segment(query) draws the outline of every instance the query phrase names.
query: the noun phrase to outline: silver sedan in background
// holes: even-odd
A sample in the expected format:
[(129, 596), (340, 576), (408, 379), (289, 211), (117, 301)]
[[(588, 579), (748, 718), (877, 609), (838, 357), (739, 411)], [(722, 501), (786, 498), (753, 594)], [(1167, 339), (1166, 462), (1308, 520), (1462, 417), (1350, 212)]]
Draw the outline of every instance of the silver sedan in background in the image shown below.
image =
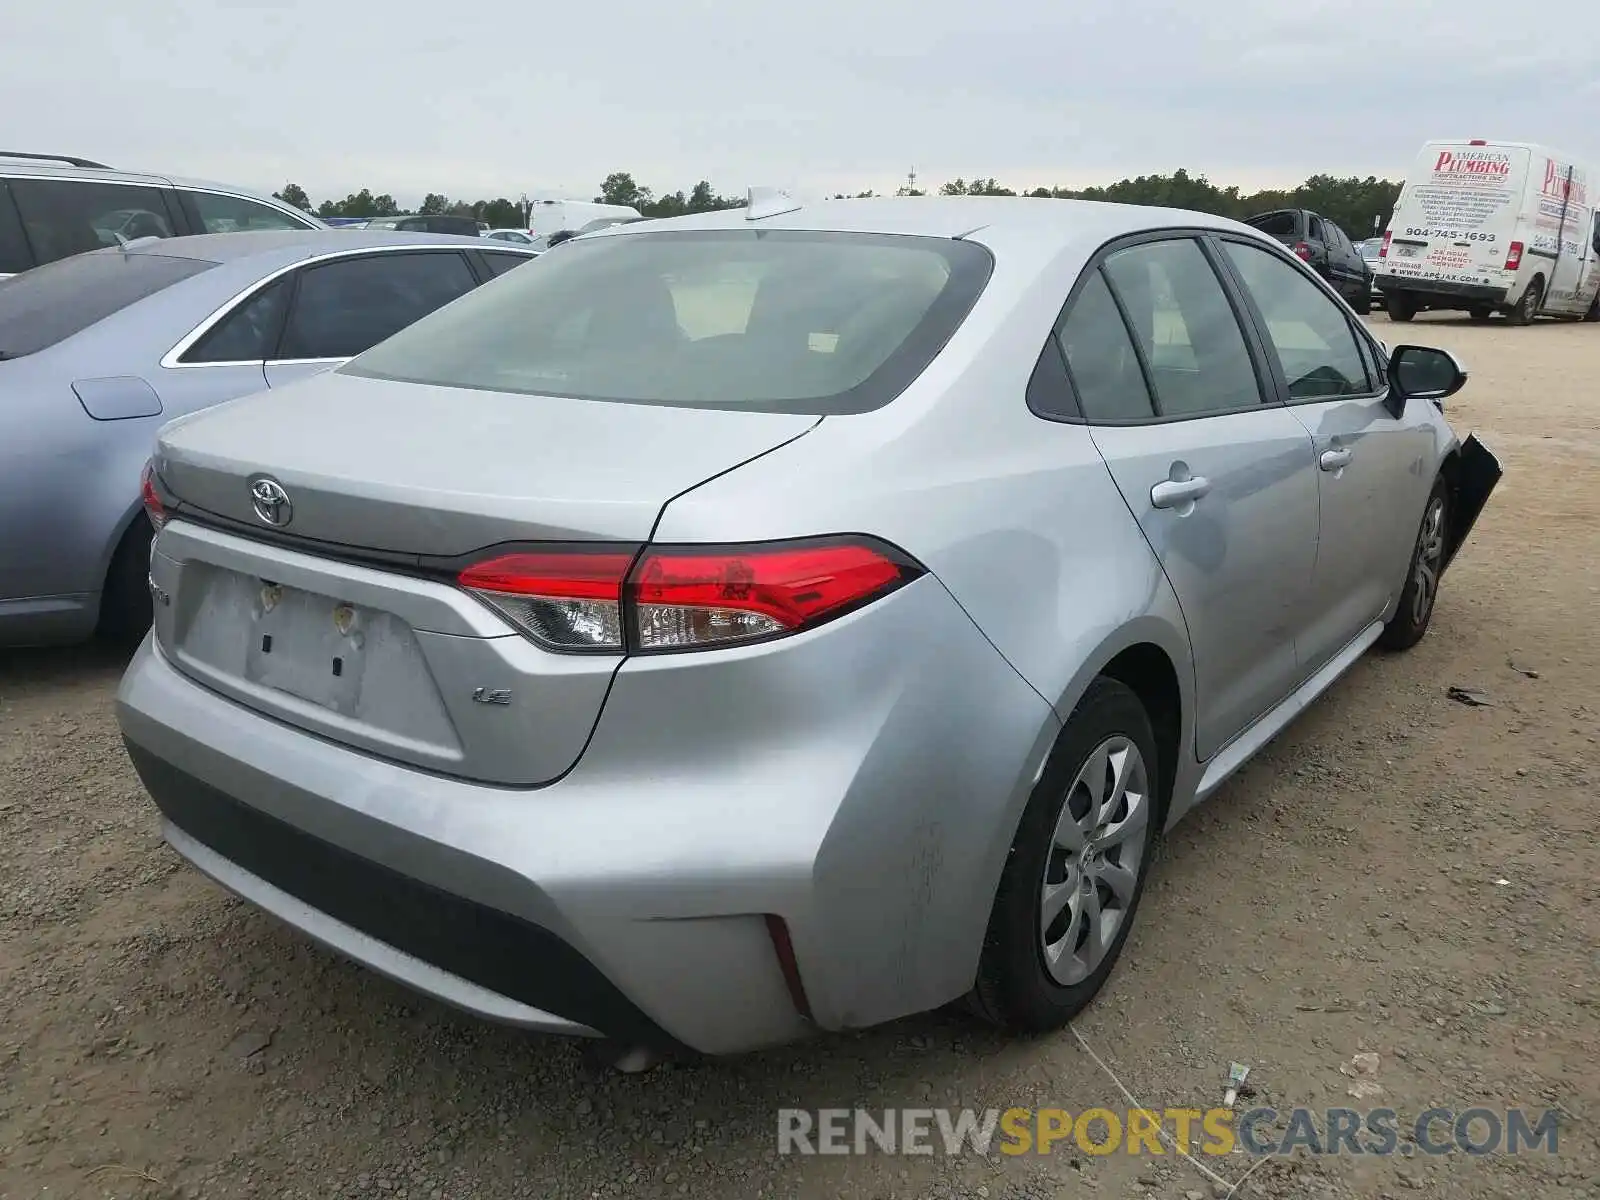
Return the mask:
[(531, 260), (527, 251), (471, 238), (316, 230), (157, 238), (58, 260), (0, 282), (0, 517), (0, 646), (76, 641), (99, 631), (116, 637), (142, 636), (152, 612), (147, 576), (151, 529), (140, 502), (140, 473), (163, 421), (333, 367), (507, 269)]
[(1439, 582), (1500, 475), (1492, 455), (1451, 432), (1441, 408), (1466, 377), (1448, 353), (1409, 345), (1387, 353), (1336, 294), (1288, 250), (1247, 226), (1197, 213), (1055, 200), (942, 198), (848, 200), (807, 207), (770, 193), (744, 209), (600, 229), (432, 315), (332, 373), (166, 426), (152, 468), (156, 625), (122, 680), (117, 711), (133, 759), (177, 851), (228, 888), (371, 968), (478, 1014), (533, 1029), (611, 1039), (629, 1065), (665, 1049), (728, 1052), (885, 1021), (963, 997), (1008, 1030), (1058, 1028), (1099, 991), (1128, 937), (1161, 832), (1208, 796), (1373, 645), (1404, 650), (1428, 630)]

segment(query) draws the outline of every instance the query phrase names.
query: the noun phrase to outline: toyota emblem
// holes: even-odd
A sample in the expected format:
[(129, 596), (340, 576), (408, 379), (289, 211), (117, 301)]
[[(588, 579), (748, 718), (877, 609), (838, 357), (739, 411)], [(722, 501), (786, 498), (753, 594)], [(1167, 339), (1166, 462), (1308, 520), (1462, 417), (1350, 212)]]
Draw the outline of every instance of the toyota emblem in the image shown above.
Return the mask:
[(255, 514), (262, 522), (275, 527), (286, 526), (292, 518), (293, 506), (284, 488), (275, 480), (269, 477), (259, 477), (251, 483), (251, 497)]

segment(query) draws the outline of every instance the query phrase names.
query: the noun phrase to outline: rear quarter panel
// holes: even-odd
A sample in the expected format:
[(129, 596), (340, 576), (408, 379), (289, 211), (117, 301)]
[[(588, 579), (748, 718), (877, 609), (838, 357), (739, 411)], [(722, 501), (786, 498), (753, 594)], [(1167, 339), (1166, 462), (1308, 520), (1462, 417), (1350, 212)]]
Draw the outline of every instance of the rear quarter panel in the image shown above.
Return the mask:
[[(0, 497), (0, 544), (21, 549), (0, 564), (0, 598), (99, 593), (117, 544), (140, 512), (139, 475), (154, 449), (157, 431), (170, 419), (266, 388), (260, 368), (162, 369), (158, 359), (190, 329), (243, 286), (250, 276), (224, 266), (187, 280), (33, 356), (0, 365), (0, 456), (7, 485)], [(160, 414), (115, 420), (92, 420), (72, 391), (73, 381), (134, 375), (151, 385), (162, 405)]]

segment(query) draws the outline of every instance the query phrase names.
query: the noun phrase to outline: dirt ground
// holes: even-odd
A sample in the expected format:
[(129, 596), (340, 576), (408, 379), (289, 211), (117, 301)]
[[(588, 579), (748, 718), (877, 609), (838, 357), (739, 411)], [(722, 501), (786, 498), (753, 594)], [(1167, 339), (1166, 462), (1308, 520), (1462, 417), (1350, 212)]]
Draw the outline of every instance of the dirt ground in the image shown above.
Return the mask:
[[(1146, 1107), (1215, 1105), (1230, 1059), (1251, 1065), (1257, 1105), (1389, 1105), (1412, 1117), (1428, 1107), (1560, 1110), (1557, 1155), (1274, 1159), (1246, 1179), (1239, 1196), (1600, 1197), (1600, 914), (1600, 844), (1594, 834), (1600, 663), (1600, 327), (1550, 324), (1521, 329), (1428, 317), (1405, 327), (1372, 318), (1380, 337), (1452, 347), (1475, 373), (1449, 411), (1458, 432), (1477, 431), (1501, 456), (1507, 476), (1445, 586), (1430, 636), (1405, 657), (1370, 657), (1174, 835), (1158, 863), (1124, 963), (1076, 1027), (1084, 1042)], [(97, 651), (0, 657), (0, 1197), (541, 1197), (1149, 1197), (1196, 1200), (1226, 1193), (1189, 1163), (1163, 1156), (780, 1157), (775, 1150), (779, 1106), (1127, 1106), (1116, 1084), (1071, 1033), (1012, 1044), (949, 1012), (756, 1056), (625, 1077), (590, 1072), (572, 1045), (491, 1027), (420, 999), (323, 952), (210, 885), (167, 850), (118, 739), (111, 703), (121, 664)], [(1231, 1183), (1256, 1161), (1242, 1155), (1205, 1161)], [(1446, 697), (1452, 684), (1484, 692), (1493, 704), (1471, 708)], [(1357, 1080), (1339, 1068), (1370, 1051), (1377, 1067)], [(1383, 1088), (1378, 1100), (1350, 1100), (1356, 1081)]]

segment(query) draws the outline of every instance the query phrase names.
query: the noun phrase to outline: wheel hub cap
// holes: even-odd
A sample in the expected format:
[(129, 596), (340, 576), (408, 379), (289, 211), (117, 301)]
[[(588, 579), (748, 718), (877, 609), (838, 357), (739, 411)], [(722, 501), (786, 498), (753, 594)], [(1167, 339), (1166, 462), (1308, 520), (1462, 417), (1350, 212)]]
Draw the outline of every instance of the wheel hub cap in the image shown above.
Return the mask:
[(1063, 800), (1053, 833), (1041, 888), (1039, 936), (1041, 951), (1048, 973), (1059, 984), (1070, 987), (1091, 975), (1102, 963), (1127, 918), (1144, 865), (1146, 836), (1152, 801), (1147, 767), (1136, 744), (1121, 735), (1106, 739), (1088, 757)]

